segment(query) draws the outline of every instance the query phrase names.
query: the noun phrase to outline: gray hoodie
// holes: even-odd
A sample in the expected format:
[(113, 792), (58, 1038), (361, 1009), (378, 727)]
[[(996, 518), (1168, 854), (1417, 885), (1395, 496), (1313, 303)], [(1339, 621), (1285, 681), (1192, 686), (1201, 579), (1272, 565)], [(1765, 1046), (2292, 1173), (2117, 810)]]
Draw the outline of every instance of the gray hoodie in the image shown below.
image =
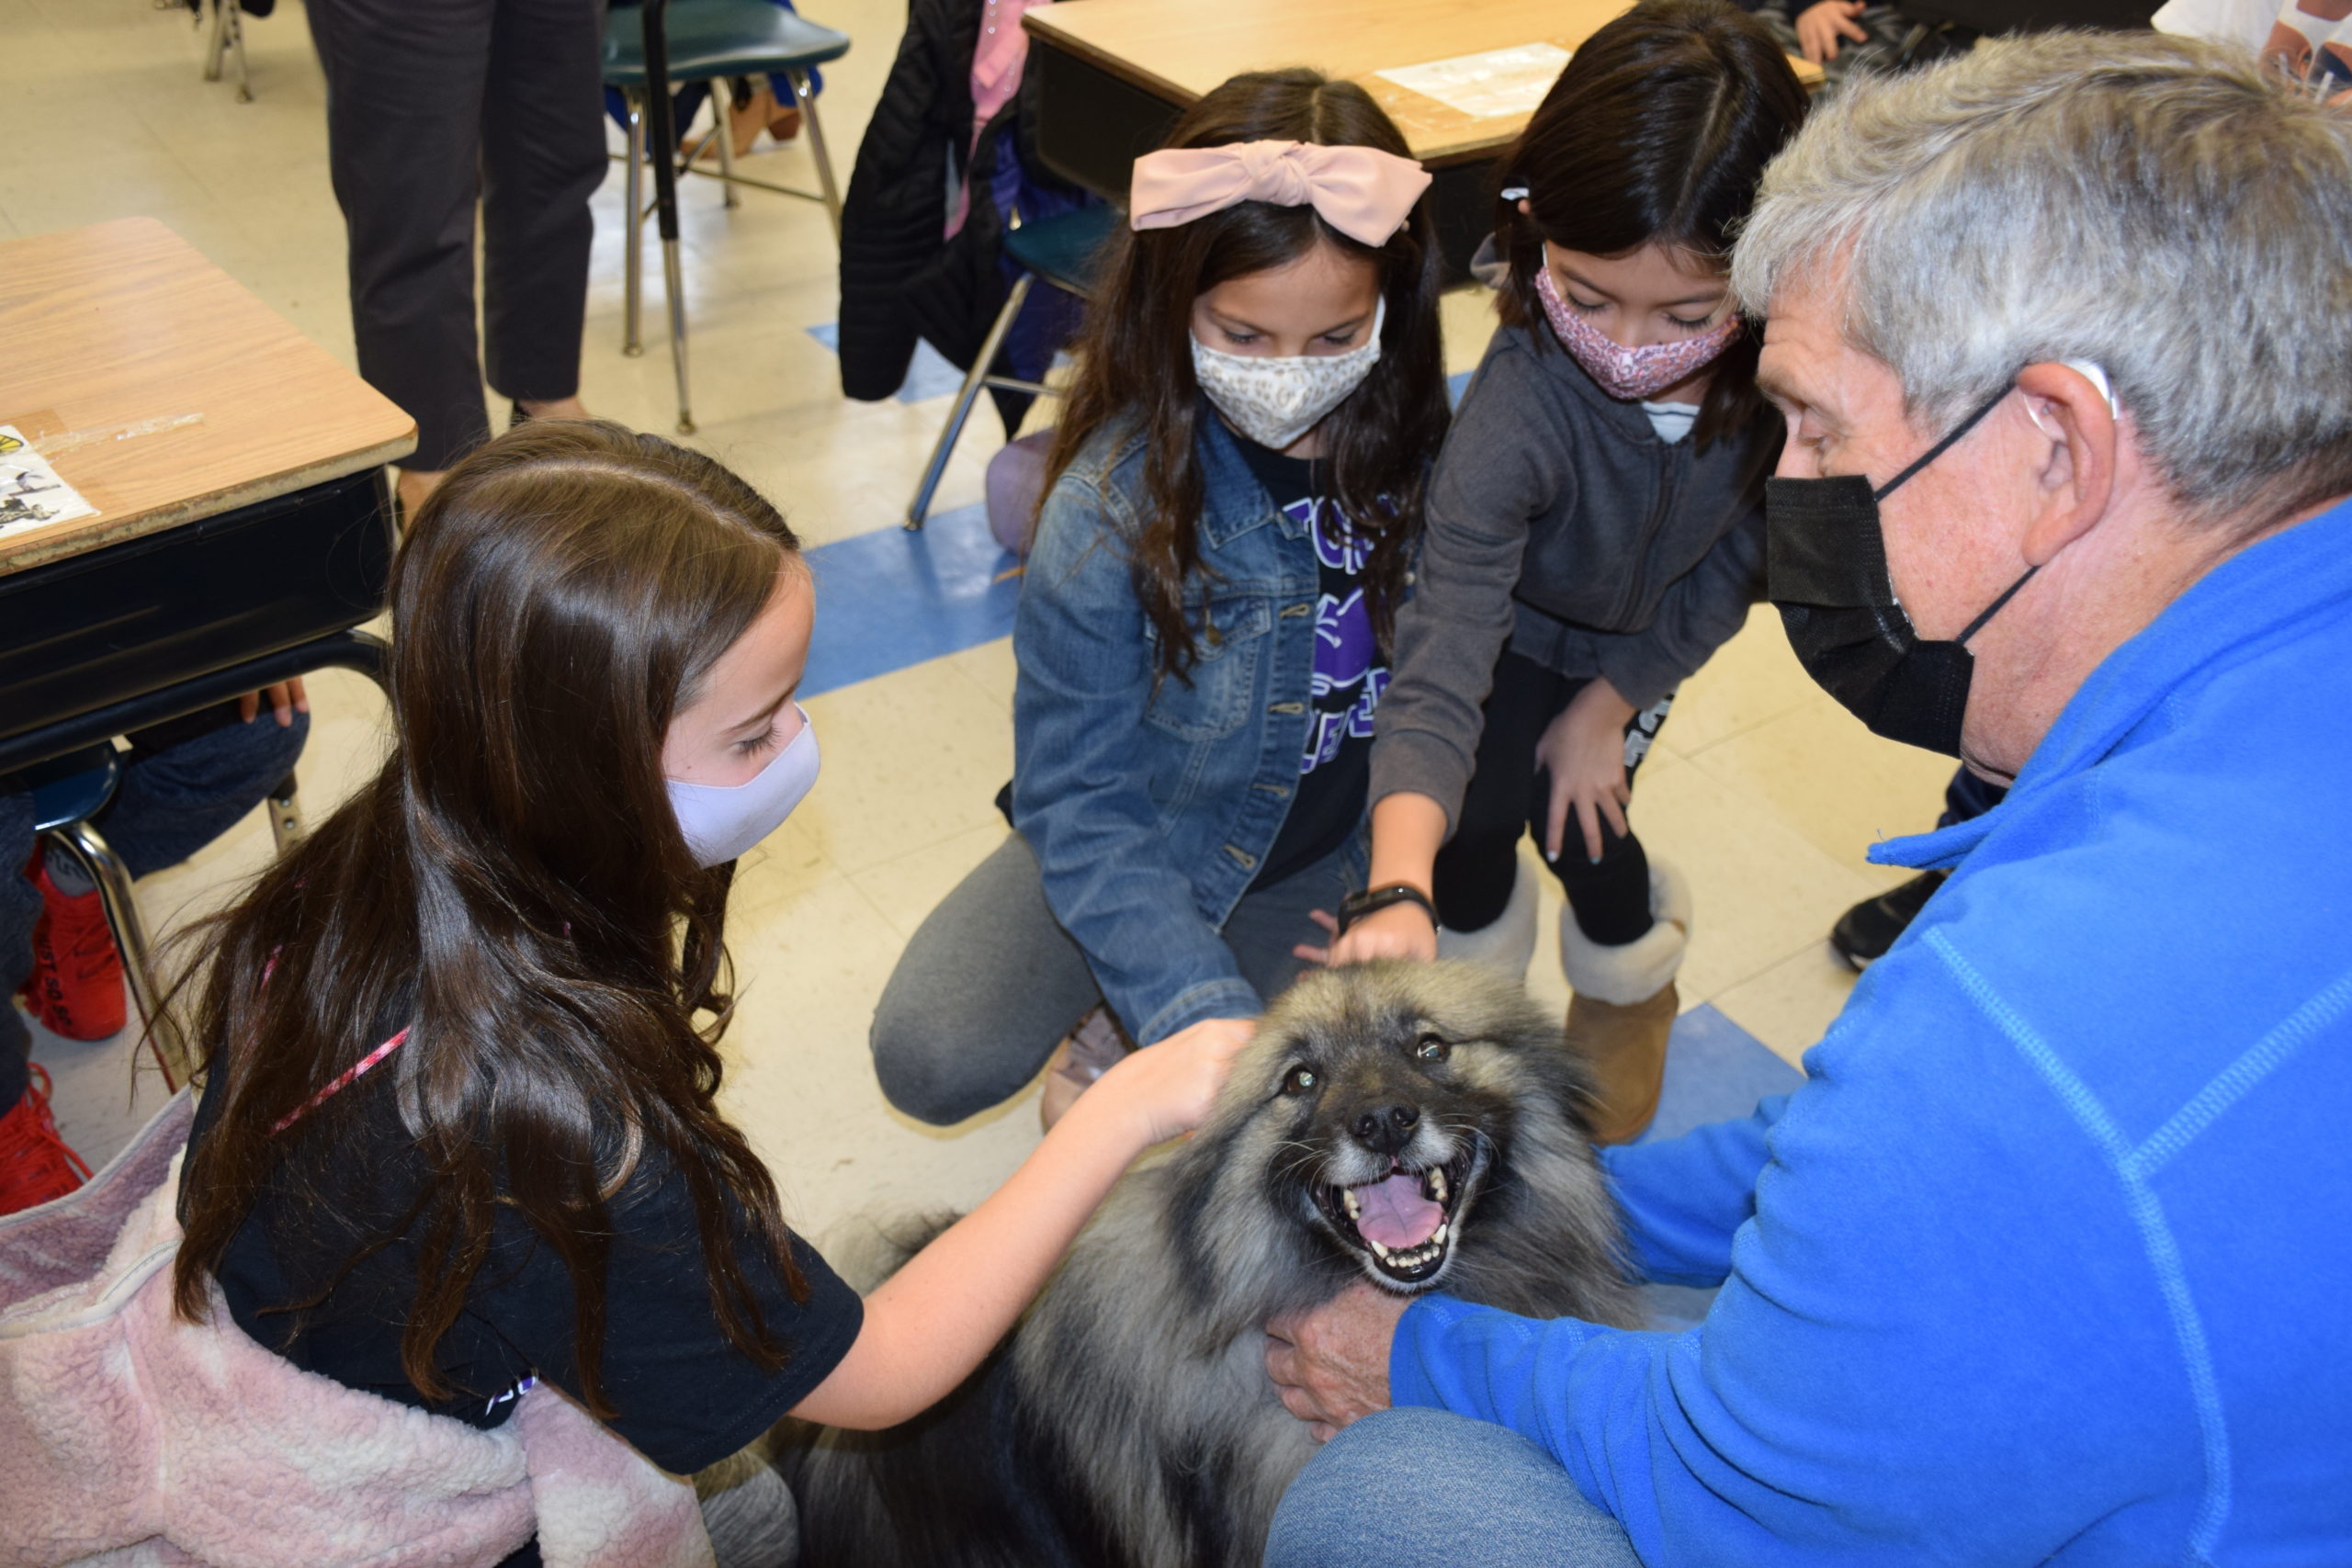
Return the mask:
[(1639, 710), (1664, 699), (1740, 627), (1762, 589), (1763, 523), (1758, 494), (1743, 484), (1781, 431), (1769, 417), (1696, 453), (1692, 438), (1662, 442), (1638, 404), (1612, 400), (1552, 340), (1538, 343), (1527, 328), (1498, 326), (1454, 418), (1433, 474), (1415, 592), (1398, 613), (1394, 680), (1379, 706), (1369, 796), (1414, 791), (1438, 801), (1453, 824), (1473, 768), (1493, 672), (1504, 646), (1569, 678), (1603, 675)]

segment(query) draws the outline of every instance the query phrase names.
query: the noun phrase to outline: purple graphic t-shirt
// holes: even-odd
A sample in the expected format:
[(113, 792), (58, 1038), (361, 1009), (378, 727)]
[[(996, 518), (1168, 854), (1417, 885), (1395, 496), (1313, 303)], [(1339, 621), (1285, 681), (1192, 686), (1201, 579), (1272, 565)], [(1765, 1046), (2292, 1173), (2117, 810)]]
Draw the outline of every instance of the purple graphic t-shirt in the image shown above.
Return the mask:
[(1317, 462), (1285, 457), (1243, 440), (1238, 447), (1275, 506), (1300, 527), (1317, 564), (1316, 638), (1308, 701), (1310, 717), (1300, 761), (1300, 780), (1275, 842), (1261, 864), (1252, 886), (1266, 887), (1314, 864), (1344, 847), (1361, 825), (1369, 781), (1369, 754), (1376, 706), (1390, 680), (1374, 630), (1363, 579), (1371, 550), (1351, 527), (1336, 498), (1325, 494), (1326, 473)]
[(1311, 696), (1315, 717), (1302, 761), (1301, 774), (1309, 774), (1338, 759), (1348, 741), (1371, 739), (1376, 705), (1389, 681), (1389, 671), (1382, 664), (1362, 581), (1370, 547), (1352, 534), (1335, 499), (1311, 495), (1288, 503), (1282, 510), (1306, 526), (1318, 561), (1320, 577)]

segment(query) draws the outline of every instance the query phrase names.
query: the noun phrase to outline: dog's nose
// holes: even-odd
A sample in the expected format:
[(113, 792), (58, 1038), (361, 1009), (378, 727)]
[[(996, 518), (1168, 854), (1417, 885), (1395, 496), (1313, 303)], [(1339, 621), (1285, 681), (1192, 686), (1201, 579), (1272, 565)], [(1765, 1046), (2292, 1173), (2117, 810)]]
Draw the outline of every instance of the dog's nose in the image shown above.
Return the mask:
[(1358, 1141), (1377, 1153), (1394, 1155), (1401, 1151), (1413, 1136), (1419, 1119), (1418, 1107), (1399, 1102), (1363, 1110), (1354, 1120), (1351, 1129)]

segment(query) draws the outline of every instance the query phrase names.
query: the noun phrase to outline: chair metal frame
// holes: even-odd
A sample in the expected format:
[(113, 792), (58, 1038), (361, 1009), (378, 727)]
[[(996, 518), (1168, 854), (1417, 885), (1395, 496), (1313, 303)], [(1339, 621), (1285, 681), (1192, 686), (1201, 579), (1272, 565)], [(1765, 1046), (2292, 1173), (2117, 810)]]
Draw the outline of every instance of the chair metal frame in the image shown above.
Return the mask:
[[(902, 525), (910, 533), (923, 529), (932, 501), (979, 393), (985, 389), (1014, 390), (1040, 397), (1061, 395), (1060, 389), (1042, 383), (993, 373), (989, 369), (1034, 287), (1043, 275), (1024, 269), (1014, 281), (959, 389), (946, 422), (923, 470)], [(1046, 277), (1049, 287), (1062, 288), (1083, 300), (1091, 299), (1091, 292)], [(1014, 214), (1014, 227), (1019, 228), (1019, 215)]]
[[(741, 204), (736, 187), (746, 186), (824, 205), (838, 243), (841, 231), (841, 197), (808, 67), (786, 70), (816, 164), (820, 190), (814, 193), (736, 173), (729, 113), (733, 97), (726, 76), (701, 78), (709, 84), (720, 165), (718, 172), (700, 168), (673, 147), (674, 127), (668, 116), (649, 115), (652, 83), (668, 80), (667, 71), (654, 72), (659, 7), (650, 0), (646, 7), (648, 84), (622, 88), (628, 126), (625, 200), (631, 219), (624, 263), (624, 355), (641, 356), (642, 232), (646, 217), (654, 215), (662, 231), (665, 292), (679, 409), (677, 433), (694, 434), (683, 276), (675, 232), (674, 180), (681, 172), (718, 180), (725, 186), (725, 205), (731, 209)], [(648, 163), (656, 160), (654, 201), (646, 201), (644, 184)]]
[(254, 102), (248, 61), (242, 28), (243, 14), (237, 0), (210, 0), (213, 15), (211, 34), (208, 46), (203, 79), (209, 82), (222, 79), (225, 58), (232, 54), (235, 62), (238, 102)]
[[(120, 760), (111, 750), (113, 736), (198, 710), (230, 696), (330, 666), (349, 669), (384, 685), (389, 646), (373, 634), (354, 630), (326, 636), (9, 739), (19, 755), (0, 755), (1, 771), (102, 742), (109, 746), (108, 780), (96, 803), (71, 815), (35, 821), (36, 842), (62, 847), (81, 864), (100, 893), (101, 904), (123, 960), (127, 987), (141, 1017), (143, 1033), (172, 1091), (187, 1082), (195, 1067), (184, 1036), (163, 1003), (168, 990), (163, 984), (127, 866), (89, 819), (111, 799), (119, 782)], [(277, 854), (286, 854), (307, 833), (291, 772), (272, 789), (266, 801)]]

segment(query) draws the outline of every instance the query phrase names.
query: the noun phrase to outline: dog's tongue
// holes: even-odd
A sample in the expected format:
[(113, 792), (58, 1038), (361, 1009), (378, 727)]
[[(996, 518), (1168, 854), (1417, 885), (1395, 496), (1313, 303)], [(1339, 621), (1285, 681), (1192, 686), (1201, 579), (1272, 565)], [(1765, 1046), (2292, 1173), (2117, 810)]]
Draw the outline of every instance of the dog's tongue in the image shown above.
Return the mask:
[(1441, 1205), (1425, 1196), (1419, 1176), (1398, 1172), (1379, 1182), (1353, 1188), (1359, 1206), (1357, 1226), (1362, 1235), (1392, 1250), (1418, 1247), (1434, 1235), (1444, 1215)]

